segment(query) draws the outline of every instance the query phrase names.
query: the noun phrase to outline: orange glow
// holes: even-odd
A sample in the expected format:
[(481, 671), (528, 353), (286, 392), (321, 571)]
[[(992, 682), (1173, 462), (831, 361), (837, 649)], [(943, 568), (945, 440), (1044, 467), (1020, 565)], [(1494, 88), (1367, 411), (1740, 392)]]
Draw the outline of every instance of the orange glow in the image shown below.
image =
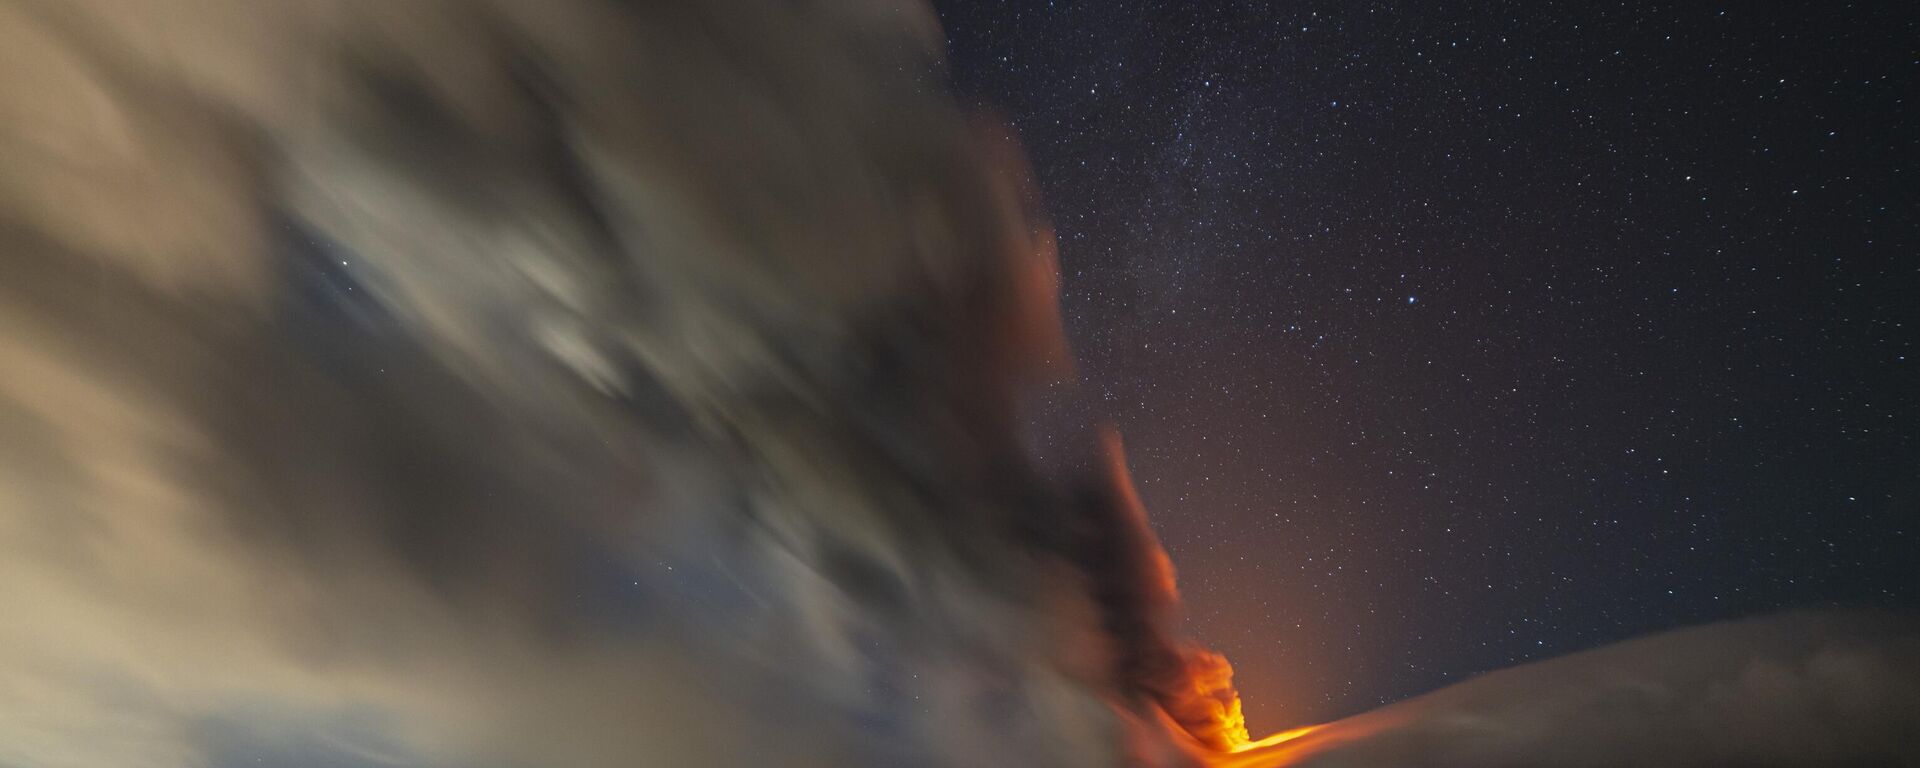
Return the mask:
[(1240, 752), (1277, 745), (1287, 742), (1306, 735), (1316, 730), (1321, 726), (1310, 725), (1295, 728), (1275, 733), (1261, 739), (1234, 745), (1230, 751), (1235, 752)]
[[(1253, 739), (1248, 731), (1240, 697), (1233, 683), (1233, 667), (1223, 655), (1193, 645), (1171, 644), (1152, 666), (1158, 670), (1147, 685), (1165, 726), (1192, 739), (1187, 743), (1201, 762), (1215, 768), (1275, 768), (1291, 763), (1295, 750), (1276, 748), (1321, 729), (1319, 725), (1299, 727)], [(1124, 549), (1138, 559), (1140, 599), (1163, 617), (1178, 610), (1179, 596), (1173, 565), (1164, 547), (1154, 535), (1126, 465), (1124, 448), (1117, 430), (1108, 425), (1101, 433), (1109, 480), (1122, 516), (1120, 530), (1131, 535)]]
[(1241, 700), (1232, 684), (1233, 667), (1223, 655), (1207, 651), (1194, 651), (1189, 659), (1188, 672), (1195, 699), (1206, 703), (1211, 707), (1212, 727), (1195, 736), (1213, 736), (1211, 747), (1230, 753), (1237, 753), (1281, 744), (1306, 735), (1319, 726), (1303, 726), (1275, 733), (1256, 740), (1251, 737), (1246, 724)]
[(1223, 655), (1203, 650), (1189, 651), (1185, 670), (1192, 690), (1188, 693), (1205, 718), (1193, 734), (1215, 748), (1235, 751), (1251, 741), (1245, 722), (1240, 699), (1232, 683), (1233, 668)]

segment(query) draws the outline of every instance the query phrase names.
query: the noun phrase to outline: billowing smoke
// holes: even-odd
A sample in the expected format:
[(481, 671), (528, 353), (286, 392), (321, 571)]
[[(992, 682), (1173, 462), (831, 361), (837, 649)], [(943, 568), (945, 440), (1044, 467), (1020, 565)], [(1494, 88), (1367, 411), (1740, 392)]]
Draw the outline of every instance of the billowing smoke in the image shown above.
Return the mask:
[(1107, 478), (1057, 483), (1031, 469), (1018, 440), (1015, 394), (1067, 366), (1053, 303), (1051, 241), (1006, 131), (958, 109), (942, 88), (936, 30), (922, 7), (894, 2), (306, 2), (13, 0), (0, 6), (0, 194), (5, 213), (0, 352), (0, 614), (0, 764), (12, 766), (427, 765), (1113, 765), (1129, 751), (1177, 755), (1154, 704), (1170, 668), (1160, 554)]
[(1070, 370), (1053, 303), (1052, 240), (1007, 131), (957, 107), (941, 86), (938, 30), (921, 6), (896, 0), (636, 2), (609, 0), (0, 0), (0, 765), (22, 768), (289, 766), (1171, 766), (1225, 760), (1246, 740), (1224, 661), (1178, 639), (1172, 573), (1126, 480), (1116, 438), (1084, 472), (1039, 472), (1019, 440), (1021, 391)]

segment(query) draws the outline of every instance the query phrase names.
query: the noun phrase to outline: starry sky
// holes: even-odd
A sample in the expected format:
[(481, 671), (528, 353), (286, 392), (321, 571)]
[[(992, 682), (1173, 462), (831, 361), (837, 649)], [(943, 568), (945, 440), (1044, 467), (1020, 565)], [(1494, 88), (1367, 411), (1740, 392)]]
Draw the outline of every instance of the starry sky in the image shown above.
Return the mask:
[(1179, 570), (1192, 634), (1232, 658), (1255, 731), (1344, 716), (1486, 671), (1680, 625), (1821, 604), (1920, 610), (1920, 199), (1915, 159), (1920, 159), (1920, 14), (1907, 4), (1505, 2), (1468, 4), (940, 0), (954, 86), (967, 100), (999, 109), (1025, 142), (1061, 244), (1064, 312), (1080, 365), (1079, 406), (1122, 427), (1136, 481)]

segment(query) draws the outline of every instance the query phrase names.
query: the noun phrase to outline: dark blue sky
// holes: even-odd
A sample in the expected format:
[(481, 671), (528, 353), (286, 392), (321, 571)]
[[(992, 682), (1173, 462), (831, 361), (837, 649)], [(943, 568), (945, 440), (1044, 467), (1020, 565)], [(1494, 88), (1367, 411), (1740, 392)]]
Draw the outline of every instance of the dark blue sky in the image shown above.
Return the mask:
[(1484, 671), (1677, 625), (1820, 604), (1920, 608), (1920, 219), (1916, 213), (1920, 24), (1912, 4), (1574, 3), (959, 2), (939, 2), (958, 90), (1009, 115), (1027, 145), (1061, 241), (1065, 310), (1091, 410), (1120, 424), (1142, 492), (1180, 571), (1193, 633), (1234, 660), (1256, 730), (1345, 715)]

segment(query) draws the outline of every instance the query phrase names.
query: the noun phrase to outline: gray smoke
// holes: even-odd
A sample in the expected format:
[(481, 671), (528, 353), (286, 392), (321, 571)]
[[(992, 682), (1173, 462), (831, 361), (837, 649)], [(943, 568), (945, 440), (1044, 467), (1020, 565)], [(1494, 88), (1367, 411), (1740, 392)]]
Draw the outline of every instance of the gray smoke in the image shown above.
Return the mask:
[(1015, 440), (1014, 389), (1064, 364), (1048, 283), (1048, 244), (1005, 134), (963, 115), (938, 85), (937, 32), (921, 6), (897, 3), (349, 2), (14, 0), (0, 5), (0, 211), (0, 328), (0, 473), (0, 766), (364, 765), (1112, 765), (1132, 719), (1074, 551), (1080, 505), (1028, 469)]

